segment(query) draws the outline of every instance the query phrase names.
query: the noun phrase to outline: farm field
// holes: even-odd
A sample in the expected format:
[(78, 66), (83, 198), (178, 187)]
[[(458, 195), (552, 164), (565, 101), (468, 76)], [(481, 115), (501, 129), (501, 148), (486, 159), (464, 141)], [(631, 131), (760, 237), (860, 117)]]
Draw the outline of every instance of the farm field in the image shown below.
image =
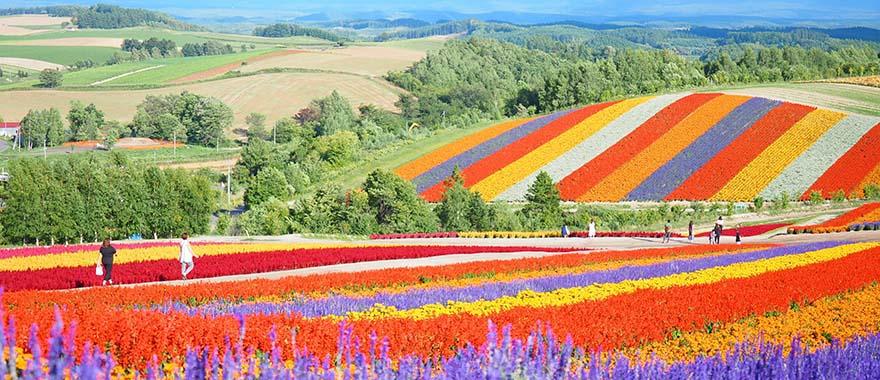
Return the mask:
[(370, 46), (356, 46), (339, 49), (312, 50), (304, 51), (300, 54), (283, 56), (264, 60), (242, 67), (241, 72), (254, 72), (274, 68), (291, 68), (345, 72), (362, 75), (377, 76), (382, 76), (391, 70), (402, 70), (426, 56), (426, 50), (405, 49), (383, 45)]
[(3, 58), (23, 58), (49, 62), (67, 66), (72, 65), (76, 62), (82, 60), (91, 59), (97, 62), (105, 62), (115, 51), (119, 51), (119, 48), (84, 46), (33, 46), (11, 45), (0, 45), (1, 54)]
[(727, 93), (766, 97), (779, 100), (799, 103), (846, 112), (857, 113), (875, 116), (880, 116), (880, 88), (874, 88), (856, 85), (839, 83), (786, 83), (784, 84), (764, 85), (718, 90)]
[(51, 30), (58, 27), (64, 22), (69, 22), (71, 18), (65, 17), (52, 17), (44, 15), (17, 15), (13, 16), (0, 16), (0, 39), (4, 36), (20, 36), (39, 33)]
[[(429, 201), (439, 201), (443, 188), (442, 182), (457, 165), (462, 171), (466, 186), (479, 192), (487, 200), (521, 200), (539, 172), (546, 171), (557, 184), (563, 199), (583, 202), (598, 201), (681, 200), (750, 201), (756, 197), (774, 199), (784, 193), (796, 198), (814, 191), (822, 191), (826, 197), (840, 189), (847, 195), (859, 195), (867, 184), (880, 182), (874, 173), (880, 159), (880, 151), (872, 148), (880, 131), (880, 118), (835, 111), (760, 97), (714, 93), (693, 93), (637, 98), (592, 105), (536, 118), (501, 123), (460, 139), (397, 168), (397, 174), (414, 183), (418, 192)], [(838, 160), (860, 164), (836, 164)]]
[[(314, 98), (326, 96), (336, 90), (356, 105), (369, 103), (391, 110), (399, 97), (393, 87), (376, 80), (346, 74), (316, 73), (279, 73), (235, 78), (146, 90), (89, 90), (85, 91), (55, 90), (0, 91), (0, 115), (9, 120), (17, 120), (23, 117), (29, 109), (55, 107), (66, 113), (72, 100), (93, 103), (106, 114), (107, 118), (125, 122), (130, 121), (136, 111), (136, 106), (148, 95), (179, 93), (186, 90), (202, 95), (215, 97), (223, 101), (233, 109), (237, 125), (243, 125), (244, 116), (252, 112), (262, 112), (272, 122), (280, 118), (290, 116), (309, 104)], [(141, 73), (147, 76), (157, 69)], [(119, 80), (126, 80), (131, 77), (126, 77)]]
[[(876, 354), (880, 311), (880, 245), (877, 231), (840, 234), (799, 236), (813, 241), (796, 243), (772, 239), (745, 245), (678, 245), (646, 250), (652, 239), (454, 239), (447, 244), (335, 242), (257, 243), (195, 241), (193, 247), (199, 256), (189, 281), (180, 281), (176, 241), (118, 243), (112, 278), (123, 286), (100, 287), (94, 272), (95, 245), (15, 248), (0, 250), (0, 284), (12, 287), (3, 294), (4, 316), (16, 318), (13, 330), (4, 317), (4, 347), (17, 342), (15, 367), (25, 370), (37, 350), (29, 341), (30, 329), (19, 327), (36, 324), (41, 357), (66, 369), (82, 360), (92, 371), (152, 373), (159, 378), (207, 375), (218, 379), (220, 371), (230, 376), (296, 374), (296, 378), (343, 377), (350, 372), (398, 377), (439, 379), (484, 376), (498, 365), (511, 372), (543, 374), (560, 370), (560, 378), (583, 379), (611, 375), (625, 379), (700, 370), (737, 376), (740, 372), (797, 367), (809, 372), (831, 367), (853, 378), (870, 378), (864, 363)], [(622, 242), (630, 250), (590, 250), (604, 240)], [(738, 349), (755, 354), (736, 356), (736, 367), (714, 355)], [(75, 334), (59, 328), (58, 320), (77, 325)], [(81, 350), (86, 341), (101, 344), (102, 351)], [(862, 243), (840, 241), (850, 234), (861, 236)], [(48, 366), (35, 372), (47, 377)], [(59, 289), (80, 288), (75, 294)]]

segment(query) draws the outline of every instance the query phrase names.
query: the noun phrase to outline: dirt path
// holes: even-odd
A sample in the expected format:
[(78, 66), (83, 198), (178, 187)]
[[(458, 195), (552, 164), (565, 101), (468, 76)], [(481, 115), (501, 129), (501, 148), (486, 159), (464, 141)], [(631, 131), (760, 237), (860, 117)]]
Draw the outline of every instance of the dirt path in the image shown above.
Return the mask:
[[(222, 75), (231, 70), (241, 67), (241, 61), (232, 63), (217, 67), (170, 81), (169, 83), (184, 83), (213, 78)], [(284, 50), (262, 55), (244, 60), (248, 64), (271, 58), (294, 54), (304, 53), (306, 51), (298, 50)]]
[(163, 63), (162, 65), (158, 65), (140, 69), (125, 73), (116, 76), (91, 83), (89, 86), (95, 86), (99, 85), (115, 80), (131, 75), (154, 69), (160, 68), (165, 66)]

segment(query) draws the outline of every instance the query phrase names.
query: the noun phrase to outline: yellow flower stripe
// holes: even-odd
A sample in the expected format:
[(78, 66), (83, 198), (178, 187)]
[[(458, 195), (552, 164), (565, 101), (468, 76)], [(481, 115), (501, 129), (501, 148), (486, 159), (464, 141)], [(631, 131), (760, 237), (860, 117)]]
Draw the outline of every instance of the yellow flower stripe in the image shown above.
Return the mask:
[(752, 200), (774, 180), (787, 167), (799, 156), (819, 139), (827, 130), (835, 125), (847, 115), (842, 113), (821, 109), (817, 109), (796, 123), (752, 161), (714, 195), (708, 200), (747, 201)]
[(855, 219), (851, 224), (859, 223), (864, 222), (875, 222), (880, 221), (880, 209), (876, 209), (876, 210), (870, 212)]
[(404, 310), (378, 305), (366, 311), (348, 313), (345, 317), (337, 316), (324, 317), (336, 320), (348, 319), (355, 320), (393, 318), (410, 318), (416, 320), (430, 319), (444, 315), (466, 314), (485, 316), (518, 307), (528, 307), (535, 308), (565, 306), (583, 302), (599, 300), (644, 289), (662, 289), (681, 286), (689, 286), (719, 282), (726, 279), (747, 278), (768, 272), (788, 269), (838, 259), (854, 253), (873, 248), (880, 247), (880, 243), (856, 243), (794, 255), (771, 258), (667, 276), (640, 280), (629, 280), (617, 283), (596, 284), (584, 287), (560, 289), (550, 292), (524, 291), (515, 296), (508, 296), (489, 301), (461, 302), (449, 301), (446, 305), (432, 304), (414, 309)]
[(534, 119), (534, 118), (519, 119), (501, 123), (472, 134), (432, 151), (431, 152), (396, 169), (395, 173), (401, 177), (409, 181), (435, 166), (503, 133), (508, 131)]
[(826, 297), (800, 309), (784, 311), (782, 315), (768, 315), (752, 317), (738, 322), (720, 325), (711, 334), (704, 331), (694, 331), (683, 333), (680, 338), (661, 342), (651, 342), (641, 347), (627, 350), (627, 356), (635, 357), (638, 350), (641, 359), (647, 359), (651, 354), (662, 360), (673, 361), (693, 360), (698, 355), (712, 356), (725, 352), (740, 342), (757, 339), (760, 335), (765, 342), (783, 346), (786, 354), (791, 348), (792, 338), (798, 337), (803, 345), (815, 350), (828, 344), (826, 335), (845, 341), (854, 337), (872, 333), (880, 332), (880, 286), (873, 285), (861, 290), (840, 296)]
[[(99, 253), (95, 250), (68, 253), (0, 259), (0, 267), (4, 271), (23, 271), (43, 269), (87, 266), (96, 264), (99, 260)], [(252, 244), (216, 244), (192, 247), (197, 256), (210, 256), (239, 254), (243, 253), (312, 248), (333, 248), (360, 247), (365, 245), (351, 244), (327, 244), (307, 243), (303, 244), (279, 243), (256, 243)], [(167, 259), (177, 259), (179, 255), (179, 249), (176, 245), (172, 246), (141, 248), (119, 249), (114, 259), (114, 264), (151, 261)]]
[(864, 188), (871, 184), (875, 185), (880, 186), (880, 162), (878, 162), (874, 169), (862, 180), (857, 189), (854, 189), (854, 192), (860, 197), (864, 197)]
[(618, 201), (622, 199), (652, 174), (712, 127), (732, 111), (751, 98), (745, 96), (721, 95), (704, 104), (671, 128), (655, 141), (578, 198), (580, 202), (599, 201)]
[(471, 191), (478, 191), (488, 201), (493, 199), (512, 186), (551, 162), (600, 130), (611, 122), (638, 105), (654, 97), (644, 97), (625, 100), (608, 107), (583, 120), (576, 125), (560, 135), (498, 171), (485, 178), (471, 187)]

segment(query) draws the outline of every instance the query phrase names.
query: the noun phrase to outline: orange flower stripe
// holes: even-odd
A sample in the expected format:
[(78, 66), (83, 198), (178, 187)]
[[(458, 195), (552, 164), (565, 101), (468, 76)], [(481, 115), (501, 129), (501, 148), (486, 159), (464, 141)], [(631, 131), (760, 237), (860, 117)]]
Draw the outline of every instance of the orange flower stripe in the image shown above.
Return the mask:
[(816, 108), (789, 103), (784, 103), (769, 112), (699, 169), (695, 172), (676, 189), (667, 196), (665, 200), (688, 199), (707, 199), (716, 193), (757, 156), (794, 124)]
[(824, 198), (830, 198), (834, 192), (842, 189), (847, 196), (854, 192), (857, 196), (863, 196), (863, 188), (871, 183), (880, 185), (880, 147), (880, 124), (877, 124), (867, 133), (848, 151), (841, 157), (800, 196), (801, 200), (808, 200), (812, 191), (821, 191)]
[(846, 115), (842, 113), (819, 109), (812, 112), (796, 123), (751, 162), (709, 200), (724, 200), (749, 201), (753, 199), (794, 160), (814, 143), (830, 128), (843, 119)]
[[(864, 189), (869, 185), (873, 185), (880, 186), (880, 161), (878, 161), (877, 164), (871, 172), (867, 175), (865, 177), (854, 191), (858, 197), (864, 197)], [(877, 148), (880, 144), (873, 147), (877, 150)]]
[[(466, 187), (470, 187), (492, 174), (496, 172), (568, 130), (584, 119), (618, 102), (614, 101), (605, 103), (597, 104), (578, 109), (556, 119), (544, 126), (524, 137), (519, 139), (468, 167), (462, 170), (462, 176)], [(439, 200), (445, 188), (445, 184), (441, 182), (424, 191), (421, 195), (427, 200)]]
[(776, 313), (769, 312), (761, 316), (754, 316), (735, 323), (718, 324), (709, 333), (704, 330), (685, 332), (676, 338), (672, 337), (662, 342), (650, 342), (641, 347), (627, 350), (628, 356), (645, 359), (655, 354), (659, 359), (670, 361), (681, 361), (692, 360), (699, 355), (713, 356), (726, 351), (739, 343), (760, 338), (767, 342), (784, 347), (786, 355), (791, 348), (792, 339), (798, 337), (803, 347), (814, 351), (829, 344), (827, 336), (846, 341), (852, 338), (872, 333), (880, 332), (880, 286), (874, 284), (855, 292), (823, 298), (809, 305)]
[(485, 200), (491, 200), (518, 182), (546, 165), (558, 157), (576, 146), (585, 139), (590, 137), (608, 124), (636, 106), (652, 98), (653, 97), (642, 97), (623, 101), (612, 105), (584, 119), (573, 127), (552, 140), (529, 152), (519, 159), (495, 172), (473, 186), (471, 190), (479, 191)]
[(576, 199), (583, 202), (596, 201), (618, 201), (622, 199), (655, 171), (713, 126), (725, 116), (750, 98), (745, 96), (722, 95), (707, 102), (684, 119), (670, 128), (666, 132), (638, 154), (621, 165), (610, 175)]
[(575, 200), (607, 176), (614, 172), (614, 170), (647, 147), (664, 133), (670, 126), (678, 123), (699, 107), (720, 95), (700, 93), (687, 96), (666, 107), (621, 140), (561, 180), (558, 185), (563, 200)]
[(535, 117), (530, 118), (513, 120), (498, 124), (467, 136), (433, 151), (396, 169), (395, 173), (403, 178), (407, 180), (411, 180), (433, 167), (454, 157), (478, 145), (525, 123), (535, 119)]

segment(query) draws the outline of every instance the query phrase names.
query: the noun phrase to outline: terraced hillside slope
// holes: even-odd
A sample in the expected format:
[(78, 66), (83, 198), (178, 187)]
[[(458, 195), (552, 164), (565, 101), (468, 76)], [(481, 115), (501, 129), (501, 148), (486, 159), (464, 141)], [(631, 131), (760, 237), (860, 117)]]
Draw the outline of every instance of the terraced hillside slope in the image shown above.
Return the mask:
[(612, 101), (534, 118), (509, 121), (477, 132), (431, 152), (396, 169), (398, 174), (414, 183), (422, 196), (431, 201), (439, 200), (444, 189), (443, 181), (456, 166), (460, 167), (467, 187), (479, 191), (486, 200), (522, 200), (539, 172), (547, 172), (555, 180), (564, 200), (576, 201), (673, 200), (750, 201), (759, 196), (770, 199), (786, 194), (793, 198), (806, 197), (813, 191), (822, 191), (827, 198), (837, 191), (859, 195), (865, 186), (880, 182), (880, 118), (754, 96), (716, 93), (685, 93)]

